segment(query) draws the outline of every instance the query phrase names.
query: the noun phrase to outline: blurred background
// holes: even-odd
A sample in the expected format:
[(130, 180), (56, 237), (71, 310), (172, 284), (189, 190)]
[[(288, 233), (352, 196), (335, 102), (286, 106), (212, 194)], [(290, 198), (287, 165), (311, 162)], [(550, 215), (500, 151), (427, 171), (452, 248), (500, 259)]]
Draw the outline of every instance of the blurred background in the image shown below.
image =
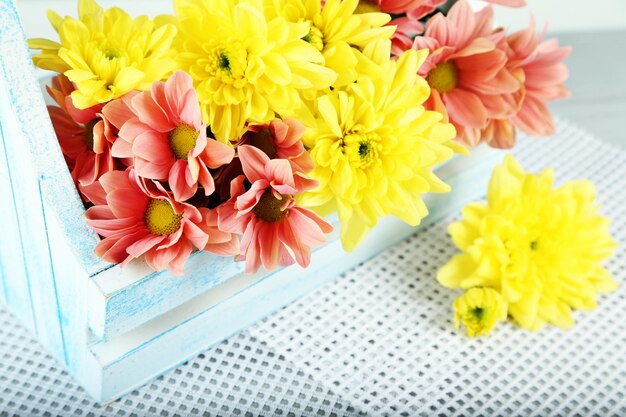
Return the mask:
[[(617, 30), (626, 30), (626, 0), (596, 0), (592, 2), (585, 0), (527, 0), (527, 7), (520, 9), (516, 9), (499, 6), (495, 6), (498, 24), (509, 29), (520, 28), (528, 24), (531, 14), (534, 16), (539, 26), (549, 22), (549, 32), (569, 33), (606, 31)], [(24, 18), (24, 24), (29, 36), (48, 37), (54, 34), (42, 10), (53, 9), (62, 15), (76, 15), (76, 0), (16, 0)], [(99, 0), (99, 4), (106, 8), (113, 6), (121, 6), (131, 14), (147, 14), (152, 15), (171, 12), (171, 0)], [(476, 5), (483, 3), (478, 0), (469, 0)]]
[[(555, 102), (551, 107), (556, 116), (566, 118), (599, 138), (626, 149), (626, 135), (622, 130), (622, 120), (626, 115), (626, 80), (624, 69), (626, 65), (626, 53), (622, 50), (626, 42), (626, 0), (595, 0), (591, 2), (584, 0), (527, 0), (527, 6), (520, 9), (494, 6), (497, 24), (511, 31), (528, 26), (532, 15), (535, 19), (538, 31), (548, 24), (548, 37), (558, 37), (561, 44), (574, 46), (573, 52), (566, 62), (571, 73), (568, 85), (573, 93), (570, 99)], [(51, 8), (62, 15), (77, 15), (76, 8), (77, 0), (16, 0), (27, 36), (56, 39), (56, 35), (47, 20), (44, 11)], [(162, 13), (172, 13), (171, 0), (99, 0), (102, 7), (120, 6), (132, 15), (147, 14), (152, 16)], [(477, 8), (485, 4), (478, 0), (470, 0)]]

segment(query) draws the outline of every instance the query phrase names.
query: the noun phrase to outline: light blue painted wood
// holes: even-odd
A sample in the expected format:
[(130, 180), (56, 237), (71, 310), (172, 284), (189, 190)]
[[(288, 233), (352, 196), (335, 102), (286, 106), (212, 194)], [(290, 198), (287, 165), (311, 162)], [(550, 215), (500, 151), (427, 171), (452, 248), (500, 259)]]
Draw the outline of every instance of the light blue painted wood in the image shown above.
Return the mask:
[(107, 263), (98, 258), (93, 252), (93, 247), (99, 242), (96, 233), (90, 229), (84, 220), (84, 208), (67, 170), (45, 107), (39, 84), (36, 78), (31, 58), (15, 5), (12, 0), (0, 0), (0, 75), (10, 87), (8, 97), (17, 118), (29, 151), (29, 160), (33, 162), (36, 175), (50, 179), (49, 193), (53, 208), (62, 221), (62, 228), (70, 240), (72, 249), (91, 276), (108, 267)]
[[(90, 320), (90, 328), (97, 338), (105, 340), (128, 331), (188, 301), (194, 297), (218, 285), (231, 277), (243, 271), (243, 264), (233, 262), (232, 257), (225, 258), (212, 255), (206, 252), (195, 252), (187, 262), (185, 268), (187, 272), (184, 277), (174, 276), (167, 271), (152, 273), (146, 277), (120, 290), (113, 292), (102, 291), (106, 299), (105, 314), (93, 314)], [(95, 279), (106, 280), (105, 273)]]
[(5, 278), (3, 282), (3, 291), (5, 295), (6, 302), (11, 306), (19, 320), (31, 331), (36, 332), (34, 311), (32, 306), (31, 295), (24, 257), (17, 209), (13, 197), (13, 185), (5, 143), (9, 138), (8, 127), (1, 116), (8, 112), (4, 92), (4, 84), (0, 77), (0, 140), (0, 192), (0, 262)]
[[(0, 148), (0, 219), (7, 219), (11, 211), (10, 209), (11, 199), (9, 175), (8, 164), (1, 162), (6, 160), (4, 150), (4, 144)], [(0, 250), (0, 302), (8, 304), (9, 285), (7, 268), (12, 257), (8, 251), (4, 252)], [(1, 116), (0, 119), (0, 146), (4, 141)], [(2, 240), (0, 237), (0, 248), (3, 247)], [(2, 114), (2, 104), (0, 104), (0, 114)]]
[[(90, 342), (86, 324), (87, 320), (87, 313), (90, 306), (86, 301), (87, 286), (89, 282), (87, 273), (71, 249), (71, 245), (61, 226), (61, 221), (55, 213), (50, 204), (44, 198), (43, 209), (47, 233), (50, 242), (49, 251), (54, 273), (54, 281), (55, 295), (59, 307), (55, 318), (50, 318), (50, 321), (59, 320), (61, 324), (61, 334), (64, 350), (63, 357), (59, 358), (90, 394), (96, 398), (100, 397), (102, 381), (102, 368), (88, 348)], [(44, 179), (40, 185), (43, 195), (47, 195), (48, 182)]]
[[(84, 288), (89, 276), (82, 267), (60, 275), (53, 269), (53, 262), (74, 265), (85, 260), (74, 250), (70, 259), (55, 258), (53, 249), (67, 245), (68, 227), (81, 223), (75, 232), (80, 236), (82, 230), (89, 230), (82, 220), (83, 208), (63, 160), (51, 127), (14, 7), (10, 1), (0, 0), (0, 118), (4, 134), (0, 146), (2, 150), (2, 177), (0, 181), (8, 195), (3, 193), (3, 211), (9, 214), (0, 218), (0, 251), (8, 292), (7, 302), (17, 317), (25, 321), (50, 352), (63, 362), (69, 362), (77, 371), (84, 360), (71, 361), (63, 325), (73, 327), (69, 333), (77, 336), (75, 346), (81, 350), (74, 357), (87, 357), (86, 314), (79, 315), (73, 306), (78, 302), (84, 312), (87, 307), (81, 294), (75, 292), (81, 288), (73, 279), (82, 279)], [(51, 235), (44, 211), (49, 204), (48, 218), (75, 216), (70, 223), (56, 221), (64, 231)], [(65, 300), (58, 289), (71, 285), (73, 293)], [(50, 181), (45, 193), (39, 182), (44, 177)], [(54, 194), (53, 205), (45, 194)], [(80, 208), (75, 215), (71, 209)]]

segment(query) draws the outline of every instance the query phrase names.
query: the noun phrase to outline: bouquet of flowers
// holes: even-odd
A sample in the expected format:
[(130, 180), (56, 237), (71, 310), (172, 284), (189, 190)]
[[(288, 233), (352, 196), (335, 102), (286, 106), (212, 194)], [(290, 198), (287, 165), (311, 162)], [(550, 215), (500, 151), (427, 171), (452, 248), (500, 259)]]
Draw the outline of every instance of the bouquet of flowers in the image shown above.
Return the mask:
[[(140, 256), (155, 270), (169, 269), (173, 274), (183, 274), (185, 261), (195, 249), (245, 261), (247, 273), (289, 264), (309, 265), (312, 247), (323, 244), (332, 227), (323, 217), (337, 211), (344, 248), (352, 251), (383, 216), (393, 215), (414, 226), (429, 213), (421, 197), (426, 192), (447, 192), (450, 188), (433, 173), (433, 168), (481, 141), (500, 148), (512, 147), (516, 128), (535, 135), (550, 135), (554, 128), (546, 103), (568, 95), (563, 83), (568, 73), (562, 61), (570, 51), (536, 34), (533, 26), (512, 34), (494, 26), (491, 5), (476, 12), (463, 0), (453, 5), (446, 14), (438, 10), (444, 0), (173, 0), (174, 15), (133, 18), (117, 7), (105, 11), (92, 0), (78, 0), (78, 18), (47, 14), (60, 40), (30, 39), (30, 47), (41, 51), (32, 58), (38, 67), (57, 72), (47, 90), (58, 105), (48, 108), (65, 160), (87, 209), (87, 222), (103, 238), (94, 250), (102, 259), (123, 265)], [(523, 6), (523, 0), (492, 0), (512, 6)]]

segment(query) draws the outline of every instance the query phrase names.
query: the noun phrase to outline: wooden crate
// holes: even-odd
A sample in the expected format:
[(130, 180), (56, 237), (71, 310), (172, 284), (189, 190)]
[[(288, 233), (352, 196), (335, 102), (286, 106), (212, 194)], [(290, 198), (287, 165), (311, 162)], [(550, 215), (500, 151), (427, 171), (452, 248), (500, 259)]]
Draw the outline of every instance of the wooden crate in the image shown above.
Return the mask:
[[(0, 0), (0, 298), (51, 353), (65, 366), (97, 401), (104, 402), (116, 398), (156, 377), (365, 260), (417, 231), (394, 218), (384, 219), (354, 253), (345, 254), (335, 231), (328, 243), (314, 252), (311, 265), (306, 271), (294, 265), (269, 274), (244, 275), (242, 264), (202, 252), (194, 253), (186, 265), (187, 276), (175, 277), (167, 272), (153, 273), (144, 262), (137, 261), (122, 270), (97, 258), (92, 251), (99, 238), (85, 223), (83, 206), (66, 167), (46, 110), (40, 84), (36, 77), (18, 15), (13, 0)], [(471, 157), (457, 158), (438, 169), (439, 175), (454, 187), (450, 194), (426, 196), (426, 201), (431, 213), (422, 227), (458, 210), (473, 197), (485, 190), (488, 176), (494, 164), (500, 159), (498, 153), (485, 148), (475, 151)]]

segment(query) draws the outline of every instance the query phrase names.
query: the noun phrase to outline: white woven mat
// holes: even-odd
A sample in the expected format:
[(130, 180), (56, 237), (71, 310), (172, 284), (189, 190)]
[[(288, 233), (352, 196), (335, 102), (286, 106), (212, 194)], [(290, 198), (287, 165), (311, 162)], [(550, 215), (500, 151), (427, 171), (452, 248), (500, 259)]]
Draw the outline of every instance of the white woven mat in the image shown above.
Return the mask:
[[(453, 329), (451, 302), (458, 294), (436, 284), (435, 271), (455, 252), (445, 231), (448, 224), (459, 217), (454, 216), (432, 226), (249, 329), (201, 355), (149, 385), (104, 408), (97, 407), (77, 384), (20, 328), (6, 311), (0, 309), (0, 415), (167, 416), (217, 415), (254, 416), (433, 415), (450, 416), (626, 416), (626, 284), (616, 292), (601, 298), (597, 310), (575, 314), (578, 323), (570, 332), (552, 328), (533, 334), (509, 324), (500, 325), (489, 338), (470, 339)], [(527, 170), (536, 171), (549, 165), (555, 167), (558, 181), (587, 177), (595, 181), (604, 212), (613, 219), (613, 234), (622, 245), (607, 266), (621, 283), (626, 277), (626, 154), (595, 140), (567, 124), (560, 121), (556, 138), (541, 140), (522, 139), (514, 153)]]

